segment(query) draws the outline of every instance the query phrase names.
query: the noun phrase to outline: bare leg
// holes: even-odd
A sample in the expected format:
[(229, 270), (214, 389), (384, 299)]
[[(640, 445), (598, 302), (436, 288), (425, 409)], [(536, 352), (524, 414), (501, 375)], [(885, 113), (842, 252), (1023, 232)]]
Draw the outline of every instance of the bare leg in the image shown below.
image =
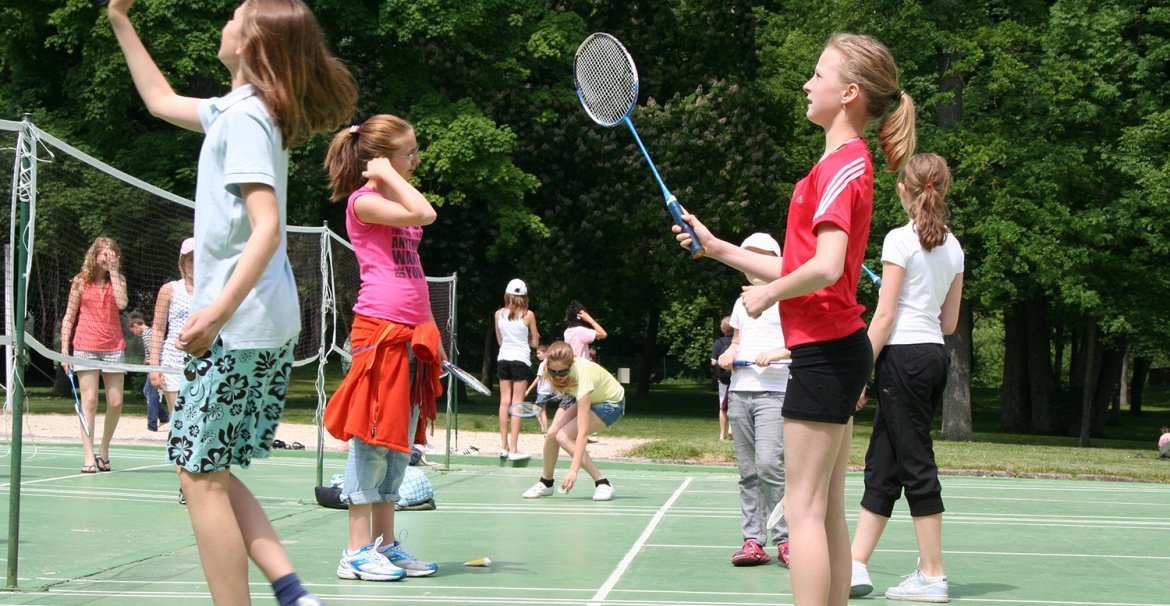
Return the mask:
[(727, 439), (728, 431), (728, 419), (726, 411), (721, 409), (719, 412), (719, 440), (723, 440)]
[[(556, 432), (557, 441), (562, 449), (571, 456), (575, 453), (578, 430), (577, 418), (574, 414), (571, 420)], [(582, 459), (581, 468), (585, 470), (595, 482), (604, 477), (586, 449)], [(588, 433), (598, 432), (606, 428), (603, 421), (596, 414), (591, 412)]]
[(348, 508), (349, 520), (349, 538), (347, 548), (353, 552), (373, 542), (371, 534), (373, 504), (356, 505), (351, 503)]
[(208, 587), (214, 603), (218, 606), (250, 605), (247, 551), (242, 533), (234, 514), (230, 492), (231, 481), (230, 472), (224, 471), (208, 474), (194, 474), (186, 470), (180, 470), (180, 484), (187, 497), (189, 513)]
[(498, 414), (501, 440), (501, 450), (506, 451), (510, 451), (509, 442), (509, 414), (508, 409), (512, 402), (512, 380), (499, 379), (500, 402)]
[(106, 394), (106, 413), (104, 419), (102, 440), (99, 452), (104, 459), (109, 460), (109, 447), (113, 436), (120, 419), (123, 405), (123, 399), (124, 373), (109, 373), (103, 372), (102, 377)]
[(848, 458), (850, 424), (841, 425), (786, 419), (784, 430), (786, 473), (785, 516), (789, 525), (793, 590), (795, 606), (838, 606), (847, 603), (851, 570), (848, 531), (844, 516), (844, 473)]
[[(511, 381), (512, 387), (510, 397), (511, 401), (509, 405), (524, 401), (525, 393), (527, 386), (527, 381)], [(519, 454), (520, 450), (518, 444), (521, 422), (522, 418), (511, 416), (511, 447), (510, 452)]]
[[(96, 370), (83, 370), (75, 372), (83, 415), (92, 431), (96, 421), (96, 412), (98, 404), (98, 391), (101, 372)], [(85, 452), (84, 461), (85, 466), (95, 465), (94, 441), (92, 435), (86, 435), (82, 429), (81, 434), (83, 446)]]
[(941, 527), (942, 521), (942, 513), (923, 516), (914, 517), (914, 527), (918, 545), (920, 558), (920, 564), (923, 574), (933, 577), (944, 576)]
[(378, 536), (384, 537), (384, 544), (393, 544), (395, 540), (395, 502), (385, 502), (373, 504), (372, 529), (371, 541)]
[(862, 507), (859, 512), (858, 522), (851, 548), (852, 560), (867, 565), (890, 518), (881, 516)]

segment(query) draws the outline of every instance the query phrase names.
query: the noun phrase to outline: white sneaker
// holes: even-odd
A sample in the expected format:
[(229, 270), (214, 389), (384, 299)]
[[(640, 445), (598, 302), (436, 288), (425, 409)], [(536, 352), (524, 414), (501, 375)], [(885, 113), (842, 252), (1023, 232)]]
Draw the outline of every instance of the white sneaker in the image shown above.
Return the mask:
[(501, 458), (508, 458), (510, 454), (509, 450), (504, 449), (500, 451), (499, 456)]
[(852, 566), (850, 598), (859, 598), (870, 594), (873, 590), (873, 584), (867, 570), (867, 566), (858, 562), (854, 561)]
[(522, 494), (523, 498), (532, 499), (550, 496), (553, 494), (553, 488), (549, 486), (545, 486), (543, 483), (539, 481)]
[(342, 579), (357, 579), (371, 581), (394, 581), (406, 577), (408, 572), (393, 564), (382, 554), (377, 551), (382, 541), (382, 537), (378, 537), (374, 543), (365, 546), (352, 554), (344, 549), (337, 570), (337, 576)]
[(518, 452), (516, 453), (509, 453), (507, 457), (508, 461), (519, 461), (526, 460), (531, 458), (531, 454), (526, 452)]
[(596, 487), (592, 500), (597, 501), (608, 501), (613, 499), (615, 492), (615, 490), (613, 486), (609, 484), (601, 484)]

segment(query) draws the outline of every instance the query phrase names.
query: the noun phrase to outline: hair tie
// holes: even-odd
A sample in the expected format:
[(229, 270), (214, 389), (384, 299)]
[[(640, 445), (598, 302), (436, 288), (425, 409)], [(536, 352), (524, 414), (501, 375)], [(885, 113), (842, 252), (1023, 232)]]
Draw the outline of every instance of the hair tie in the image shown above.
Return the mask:
[(933, 184), (928, 182), (924, 185), (924, 189), (933, 189)]
[(349, 126), (349, 131), (354, 134), (360, 133), (361, 125), (354, 125), (350, 127)]
[(897, 97), (899, 97), (899, 98), (907, 94), (906, 93), (904, 90), (900, 89), (899, 90), (897, 93)]

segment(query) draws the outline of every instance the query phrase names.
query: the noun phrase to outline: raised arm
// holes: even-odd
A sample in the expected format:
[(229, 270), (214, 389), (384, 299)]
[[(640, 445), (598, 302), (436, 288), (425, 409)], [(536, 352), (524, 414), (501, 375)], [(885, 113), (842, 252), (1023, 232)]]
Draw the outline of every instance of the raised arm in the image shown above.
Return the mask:
[(120, 258), (111, 251), (106, 251), (109, 256), (108, 265), (109, 277), (115, 298), (116, 304), (119, 310), (125, 310), (128, 305), (128, 291), (125, 278), (120, 270)]
[(203, 132), (198, 113), (199, 99), (181, 96), (175, 93), (171, 86), (157, 66), (141, 41), (128, 16), (128, 10), (135, 0), (110, 0), (107, 13), (115, 35), (126, 59), (129, 70), (137, 90), (151, 114), (175, 125), (197, 132)]
[(607, 335), (606, 331), (594, 319), (587, 311), (583, 310), (578, 314), (578, 318), (588, 323), (596, 333), (596, 339), (605, 339)]
[(374, 186), (380, 196), (369, 195), (359, 196), (354, 202), (354, 212), (363, 223), (404, 227), (429, 225), (437, 219), (437, 213), (426, 198), (393, 168), (389, 160), (383, 157), (370, 160), (362, 176), (374, 181)]

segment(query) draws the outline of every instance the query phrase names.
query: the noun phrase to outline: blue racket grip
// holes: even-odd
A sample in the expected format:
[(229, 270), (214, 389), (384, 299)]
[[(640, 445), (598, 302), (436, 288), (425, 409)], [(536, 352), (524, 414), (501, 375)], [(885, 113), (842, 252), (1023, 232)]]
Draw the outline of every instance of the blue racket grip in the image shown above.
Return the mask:
[(681, 207), (675, 196), (671, 195), (666, 202), (667, 207), (675, 222), (678, 225), (691, 237), (690, 251), (694, 260), (705, 256), (705, 249), (701, 244), (692, 227), (682, 219), (682, 212)]
[(743, 360), (736, 360), (732, 363), (734, 367), (741, 367), (755, 365), (755, 361)]

